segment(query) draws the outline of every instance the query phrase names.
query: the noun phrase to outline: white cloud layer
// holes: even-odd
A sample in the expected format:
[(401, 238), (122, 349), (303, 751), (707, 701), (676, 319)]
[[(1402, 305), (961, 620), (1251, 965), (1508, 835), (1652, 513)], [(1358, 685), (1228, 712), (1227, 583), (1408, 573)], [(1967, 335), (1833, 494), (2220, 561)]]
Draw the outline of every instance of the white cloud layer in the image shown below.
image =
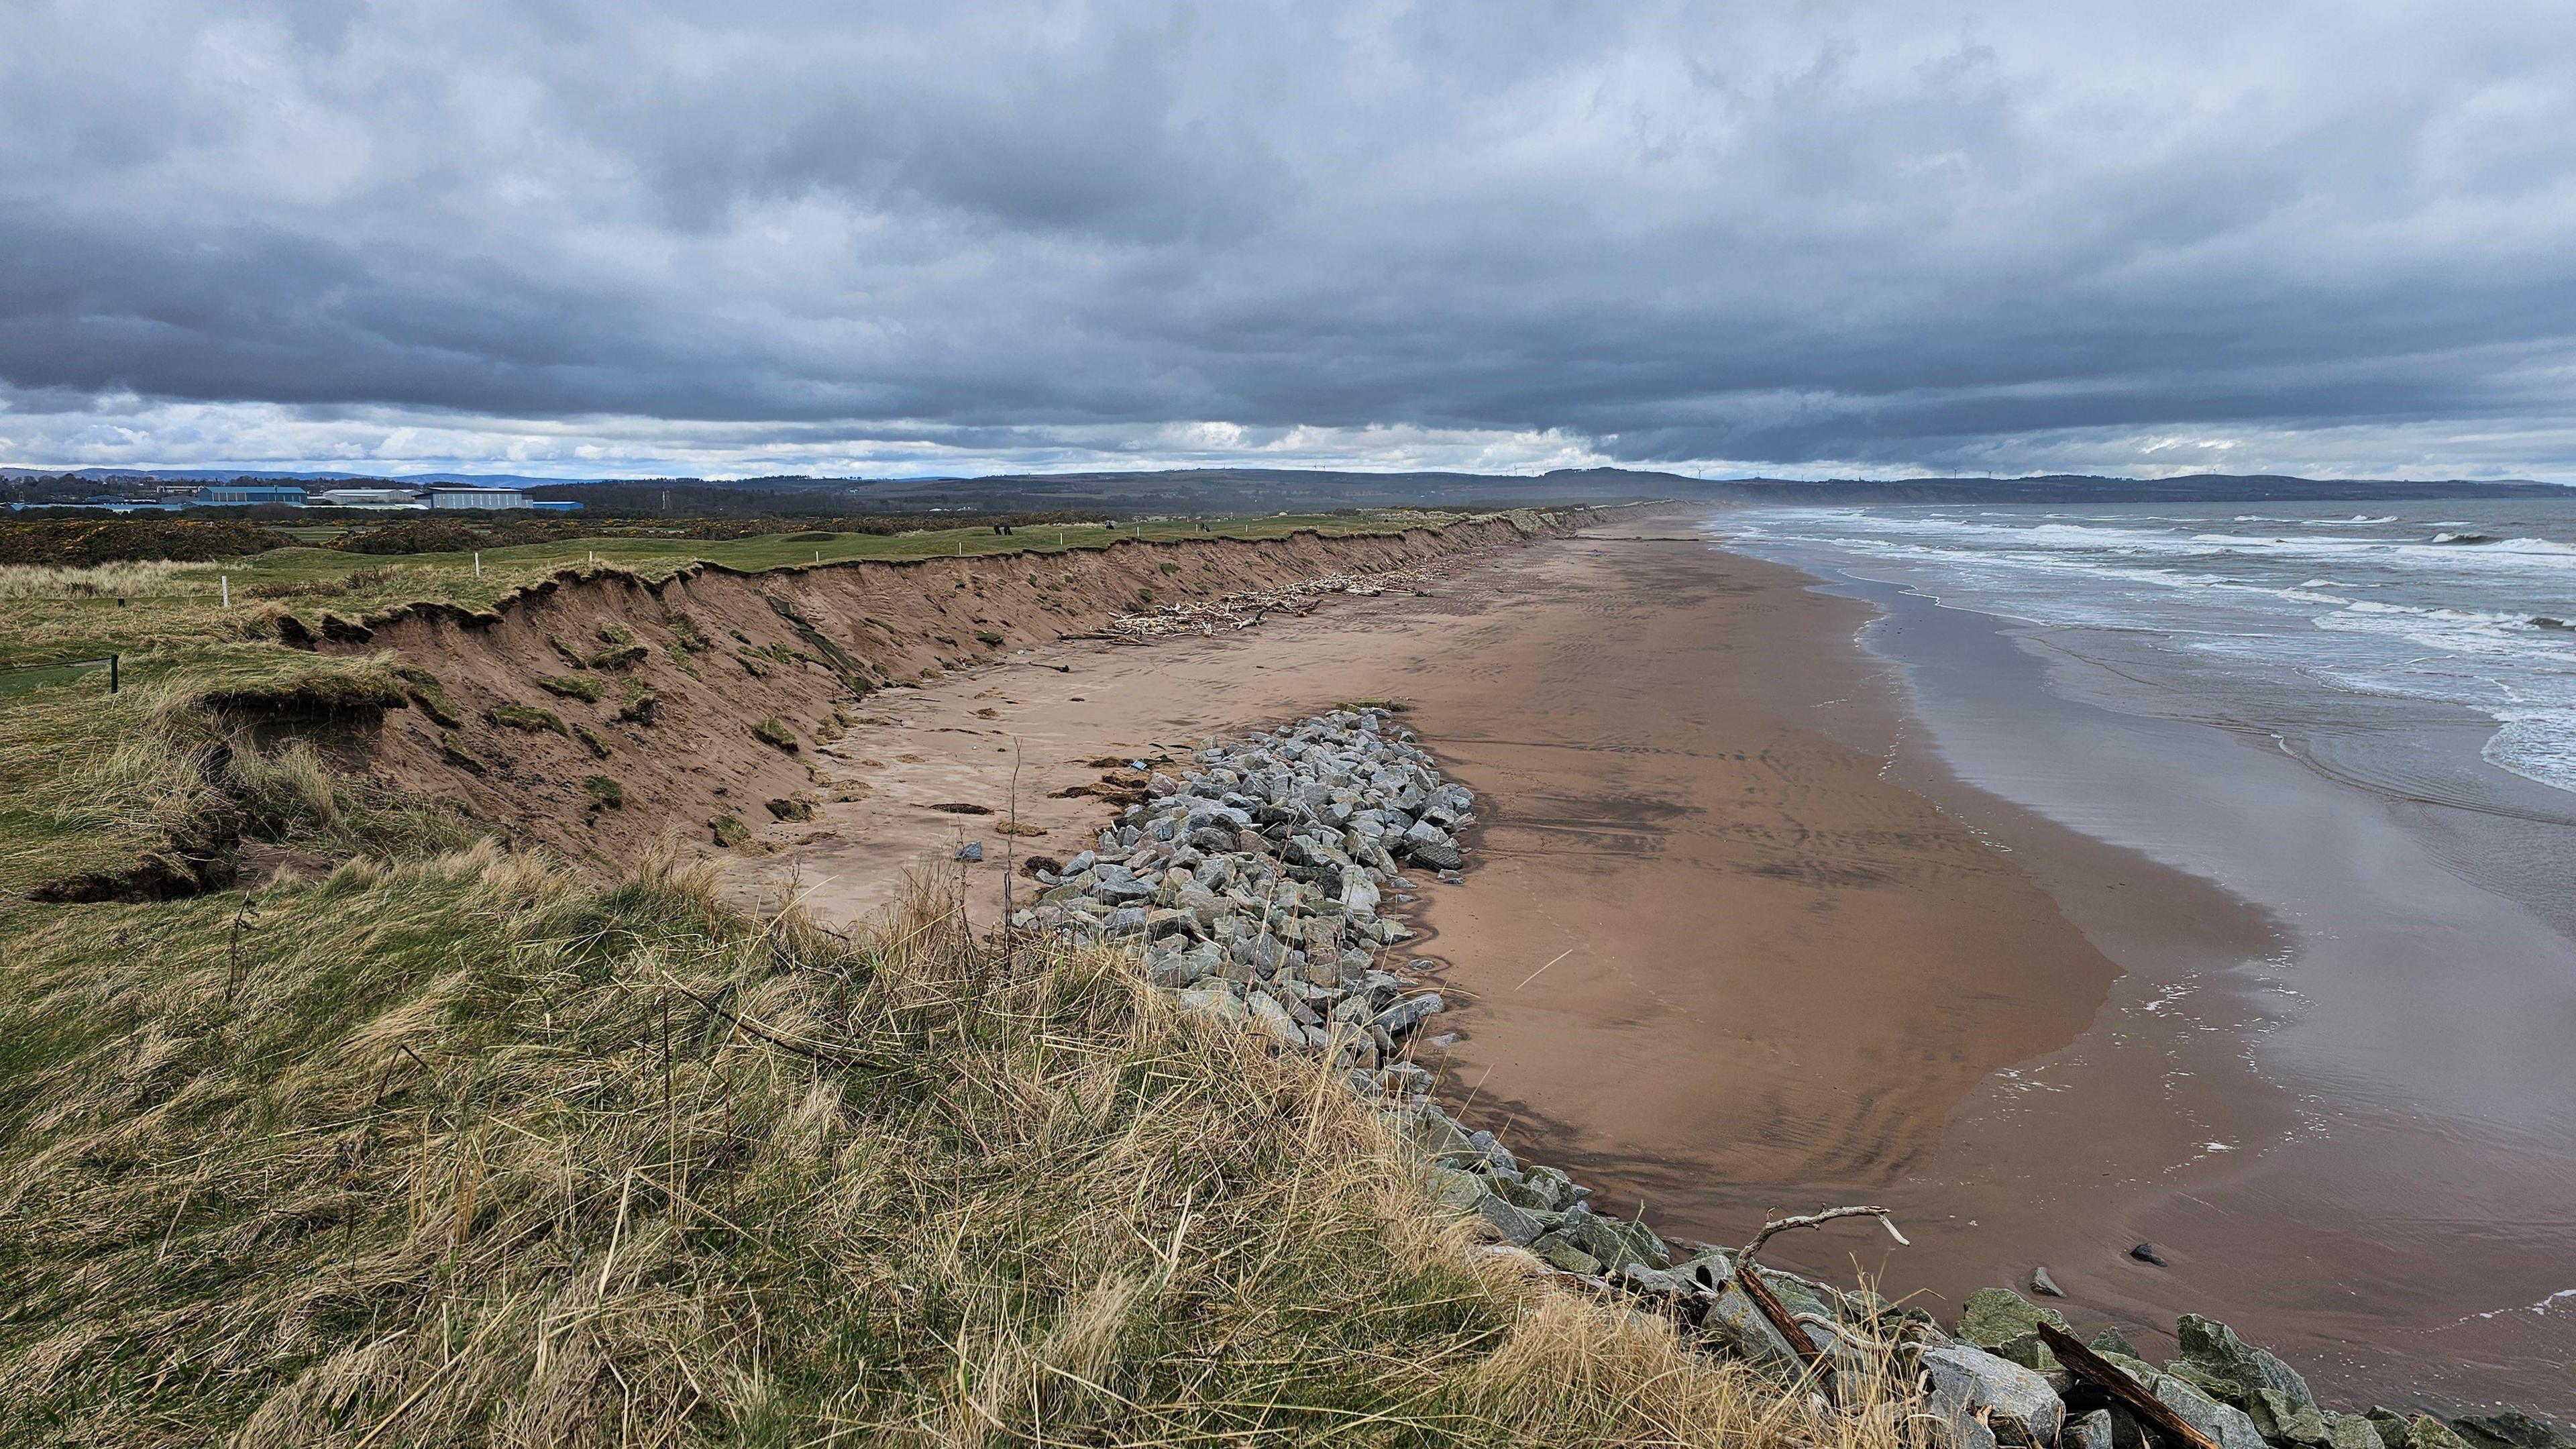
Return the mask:
[(30, 2), (0, 15), (0, 461), (629, 473), (917, 472), (1228, 463), (1531, 470), (1612, 461), (1713, 472), (2272, 471), (2384, 476), (2576, 476), (2576, 11), (2562, 4), (1683, 4), (1013, 5)]

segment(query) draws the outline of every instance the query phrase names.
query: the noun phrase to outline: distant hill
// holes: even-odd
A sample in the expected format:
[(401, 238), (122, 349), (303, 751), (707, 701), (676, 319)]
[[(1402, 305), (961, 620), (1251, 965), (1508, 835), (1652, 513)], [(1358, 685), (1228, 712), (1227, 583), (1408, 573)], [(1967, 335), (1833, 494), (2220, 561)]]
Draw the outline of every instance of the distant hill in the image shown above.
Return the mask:
[(2384, 501), (2468, 497), (2576, 497), (2567, 486), (2529, 481), (2397, 481), (2210, 474), (2147, 480), (2081, 475), (2017, 478), (1955, 477), (1890, 480), (1705, 479), (1661, 471), (1614, 468), (1559, 470), (1539, 475), (1223, 468), (1008, 475), (971, 478), (859, 479), (786, 475), (739, 479), (547, 479), (514, 474), (445, 472), (386, 480), (383, 475), (344, 472), (0, 468), (0, 492), (77, 483), (110, 487), (239, 478), (345, 482), (456, 482), (524, 486), (544, 497), (579, 500), (595, 511), (680, 516), (955, 511), (1244, 514), (1406, 506), (1505, 507), (1660, 498), (1709, 502), (1815, 504)]
[(2205, 475), (2143, 480), (2085, 475), (2053, 475), (2013, 479), (1962, 477), (1893, 480), (1730, 480), (1710, 485), (1739, 501), (1785, 503), (2097, 502), (2226, 502), (2355, 501), (2490, 497), (2576, 497), (2576, 487), (2528, 480), (2485, 481), (2321, 480), (2279, 475)]

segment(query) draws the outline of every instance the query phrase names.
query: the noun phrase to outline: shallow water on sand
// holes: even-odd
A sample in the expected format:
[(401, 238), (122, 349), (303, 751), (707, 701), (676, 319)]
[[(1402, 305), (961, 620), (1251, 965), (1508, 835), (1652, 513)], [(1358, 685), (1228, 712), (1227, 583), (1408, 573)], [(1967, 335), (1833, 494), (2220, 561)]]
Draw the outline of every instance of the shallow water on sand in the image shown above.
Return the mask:
[[(2211, 1135), (2198, 1158), (2167, 1171), (2171, 1190), (2136, 1193), (2119, 1221), (2174, 1259), (2170, 1273), (2123, 1273), (2118, 1286), (2137, 1309), (2225, 1316), (2350, 1394), (2415, 1392), (2455, 1406), (2511, 1400), (2565, 1416), (2576, 1407), (2576, 913), (2576, 796), (2539, 782), (2560, 777), (2553, 628), (2528, 624), (2552, 575), (2488, 562), (2437, 577), (2415, 540), (2341, 549), (2336, 599), (2375, 579), (2409, 608), (2450, 611), (2402, 635), (2318, 625), (2348, 603), (2192, 597), (2218, 586), (2133, 578), (2142, 565), (2101, 542), (2206, 525), (2119, 517), (2080, 522), (1898, 520), (1721, 518), (1712, 527), (1758, 555), (1795, 562), (1881, 610), (1861, 640), (1895, 667), (1925, 734), (1905, 777), (1994, 834), (2113, 959), (2147, 981), (2167, 974), (2088, 918), (2102, 884), (2025, 841), (2000, 800), (2224, 888), (2274, 922), (2273, 946), (2176, 983), (2170, 1011), (2216, 989), (2235, 998), (2205, 1022), (2239, 1069), (2230, 1094), (2268, 1128)], [(2239, 592), (2304, 549), (2333, 526), (2310, 519), (2271, 522), (2291, 551), (2225, 544), (2184, 564), (2150, 557), (2145, 569), (2231, 570)], [(2087, 566), (2030, 531), (2081, 526), (2100, 562)], [(2356, 533), (2436, 532), (2382, 513), (2348, 525)], [(2117, 1012), (2077, 1044), (2073, 1053), (2116, 1050)], [(2171, 1111), (2161, 1092), (2117, 1106), (2136, 1115)], [(2376, 576), (2360, 559), (2398, 557)], [(2170, 547), (2211, 549), (2197, 534)]]

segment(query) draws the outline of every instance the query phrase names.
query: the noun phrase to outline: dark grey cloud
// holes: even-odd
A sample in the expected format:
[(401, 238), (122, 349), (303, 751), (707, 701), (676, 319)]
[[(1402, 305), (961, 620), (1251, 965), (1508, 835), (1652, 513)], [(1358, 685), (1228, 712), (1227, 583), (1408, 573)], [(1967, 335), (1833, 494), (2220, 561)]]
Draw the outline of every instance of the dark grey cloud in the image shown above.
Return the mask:
[(492, 462), (565, 471), (1074, 465), (1101, 458), (1531, 467), (1592, 460), (1789, 470), (2214, 466), (2576, 477), (2576, 12), (2561, 4), (1750, 4), (876, 5), (81, 2), (0, 7), (0, 459), (35, 462)]

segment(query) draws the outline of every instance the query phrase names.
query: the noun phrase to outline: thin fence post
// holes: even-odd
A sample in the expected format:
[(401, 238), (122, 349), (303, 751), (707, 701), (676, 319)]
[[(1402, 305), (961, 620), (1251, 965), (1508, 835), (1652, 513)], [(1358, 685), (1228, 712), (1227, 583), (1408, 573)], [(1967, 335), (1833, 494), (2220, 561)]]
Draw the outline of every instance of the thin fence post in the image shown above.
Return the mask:
[(110, 683), (112, 696), (120, 691), (121, 655), (111, 654), (110, 659), (111, 670)]

